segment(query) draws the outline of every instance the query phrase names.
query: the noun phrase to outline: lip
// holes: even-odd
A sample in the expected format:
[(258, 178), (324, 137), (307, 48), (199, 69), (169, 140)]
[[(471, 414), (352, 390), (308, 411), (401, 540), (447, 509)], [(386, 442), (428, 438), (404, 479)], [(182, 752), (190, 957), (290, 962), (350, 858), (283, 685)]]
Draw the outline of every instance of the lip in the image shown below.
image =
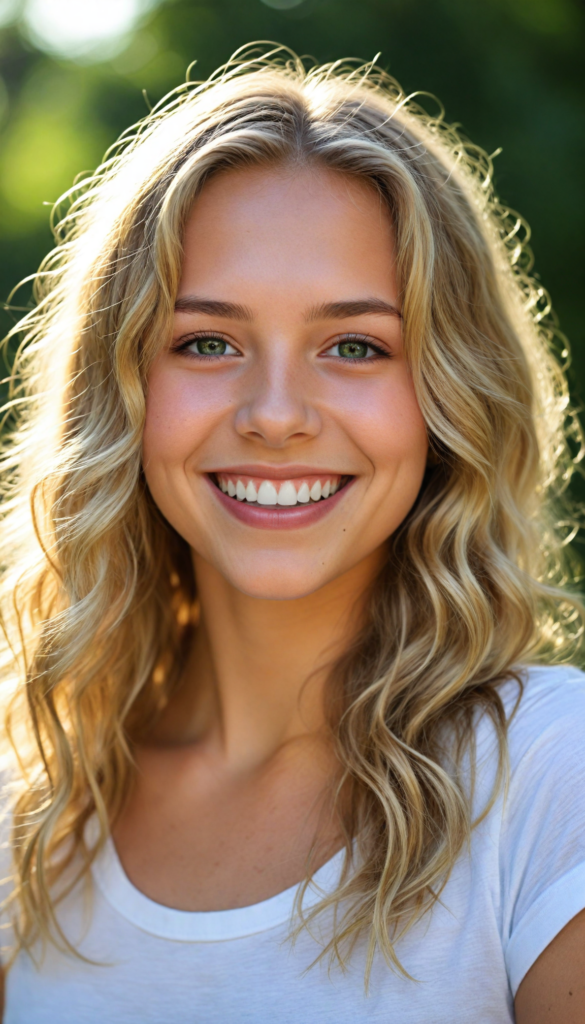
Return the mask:
[(347, 475), (338, 470), (334, 470), (301, 464), (276, 465), (256, 464), (240, 464), (236, 466), (214, 467), (210, 474), (242, 475), (270, 480), (293, 480), (307, 476), (311, 477), (342, 476)]
[[(256, 528), (277, 530), (302, 528), (316, 523), (333, 511), (353, 484), (357, 477), (353, 477), (331, 497), (308, 505), (287, 507), (269, 506), (265, 507), (253, 506), (244, 501), (238, 501), (223, 493), (213, 482), (209, 475), (204, 475), (215, 497), (231, 516), (248, 525)], [(250, 466), (238, 466), (238, 472), (247, 475), (260, 475), (256, 471), (259, 467), (253, 467), (253, 473)], [(271, 467), (271, 479), (291, 479), (291, 470), (287, 469), (287, 474), (274, 475), (275, 468)], [(295, 475), (300, 476), (299, 467), (295, 467)], [(229, 469), (221, 469), (222, 473), (234, 472)], [(266, 472), (266, 467), (262, 467), (262, 472)], [(316, 473), (312, 466), (312, 474)]]

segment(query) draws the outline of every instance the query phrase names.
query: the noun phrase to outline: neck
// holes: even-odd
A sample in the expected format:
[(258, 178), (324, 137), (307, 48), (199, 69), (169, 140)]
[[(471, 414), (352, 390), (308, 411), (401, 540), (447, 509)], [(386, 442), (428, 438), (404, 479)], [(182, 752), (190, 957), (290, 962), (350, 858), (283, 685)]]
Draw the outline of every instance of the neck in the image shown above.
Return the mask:
[(235, 589), (212, 566), (195, 554), (194, 561), (201, 616), (180, 689), (163, 719), (161, 737), (168, 742), (203, 742), (214, 745), (230, 763), (253, 766), (262, 763), (291, 741), (313, 738), (319, 740), (326, 735), (324, 690), (330, 665), (343, 651), (361, 626), (365, 601), (380, 566), (382, 553), (377, 551), (351, 570), (316, 592), (298, 599), (277, 601), (254, 598)]

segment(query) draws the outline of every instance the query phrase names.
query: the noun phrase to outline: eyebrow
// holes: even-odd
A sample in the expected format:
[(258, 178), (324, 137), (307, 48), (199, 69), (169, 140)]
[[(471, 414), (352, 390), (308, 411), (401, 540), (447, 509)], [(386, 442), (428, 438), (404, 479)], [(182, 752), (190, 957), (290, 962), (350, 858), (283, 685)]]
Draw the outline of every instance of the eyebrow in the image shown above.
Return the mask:
[(249, 321), (253, 319), (253, 315), (250, 309), (245, 306), (232, 302), (200, 298), (193, 296), (185, 296), (175, 301), (175, 312), (197, 313), (244, 321)]
[(342, 319), (369, 314), (387, 316), (392, 316), (402, 319), (402, 315), (397, 307), (383, 300), (375, 298), (360, 300), (351, 300), (326, 303), (312, 308), (305, 317), (308, 322), (320, 319)]
[[(348, 300), (325, 303), (311, 308), (304, 317), (307, 322), (323, 319), (345, 319), (362, 315), (374, 315), (391, 316), (403, 319), (399, 309), (392, 304), (377, 298), (359, 300)], [(184, 296), (175, 301), (175, 312), (196, 313), (250, 322), (254, 317), (252, 311), (246, 306), (226, 301), (207, 299), (194, 296)]]

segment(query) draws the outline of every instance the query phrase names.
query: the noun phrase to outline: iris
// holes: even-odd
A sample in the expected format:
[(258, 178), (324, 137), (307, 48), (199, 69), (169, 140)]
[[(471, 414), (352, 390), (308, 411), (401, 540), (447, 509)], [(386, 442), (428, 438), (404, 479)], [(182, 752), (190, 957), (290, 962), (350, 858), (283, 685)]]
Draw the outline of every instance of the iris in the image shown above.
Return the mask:
[(197, 353), (201, 355), (224, 355), (228, 344), (223, 340), (219, 338), (201, 338), (196, 341), (195, 345)]
[(351, 341), (340, 342), (338, 346), (339, 355), (346, 358), (363, 358), (367, 356), (368, 350), (368, 346), (366, 343), (353, 340)]

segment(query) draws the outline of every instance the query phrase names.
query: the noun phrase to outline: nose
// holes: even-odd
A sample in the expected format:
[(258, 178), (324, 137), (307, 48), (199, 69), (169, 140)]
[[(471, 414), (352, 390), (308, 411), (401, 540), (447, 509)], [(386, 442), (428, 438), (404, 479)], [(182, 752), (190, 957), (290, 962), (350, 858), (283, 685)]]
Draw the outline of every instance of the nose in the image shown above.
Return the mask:
[(292, 441), (305, 440), (317, 436), (321, 429), (321, 418), (317, 409), (311, 400), (309, 383), (306, 369), (291, 364), (285, 359), (273, 358), (256, 367), (253, 377), (241, 381), (246, 390), (236, 414), (236, 429), (241, 436), (261, 441), (272, 448), (282, 448)]

